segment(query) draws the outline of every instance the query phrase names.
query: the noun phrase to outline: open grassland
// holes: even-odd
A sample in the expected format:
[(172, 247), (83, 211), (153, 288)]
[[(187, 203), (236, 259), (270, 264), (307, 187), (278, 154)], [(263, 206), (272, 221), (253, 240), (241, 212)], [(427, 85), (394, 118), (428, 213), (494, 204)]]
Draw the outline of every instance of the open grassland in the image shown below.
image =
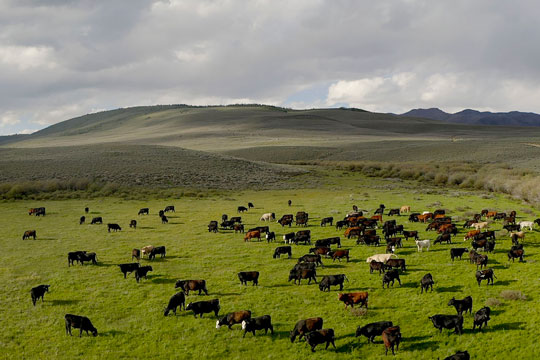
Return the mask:
[[(289, 272), (299, 257), (308, 252), (309, 246), (293, 246), (293, 258), (271, 259), (276, 243), (244, 242), (241, 235), (230, 231), (209, 234), (205, 227), (210, 220), (219, 220), (222, 214), (236, 215), (236, 206), (254, 202), (255, 208), (242, 215), (247, 228), (262, 225), (259, 218), (262, 213), (274, 212), (278, 215), (304, 210), (310, 213), (310, 228), (314, 240), (343, 234), (332, 227), (320, 228), (317, 220), (329, 215), (339, 219), (355, 204), (371, 213), (382, 202), (389, 208), (410, 205), (413, 211), (443, 209), (461, 221), (484, 208), (502, 211), (517, 210), (519, 220), (533, 220), (538, 215), (533, 208), (500, 195), (422, 187), (413, 182), (369, 179), (356, 175), (332, 173), (320, 189), (225, 192), (206, 198), (172, 198), (165, 200), (131, 201), (114, 198), (86, 200), (1, 202), (3, 235), (0, 239), (3, 252), (0, 262), (0, 298), (4, 311), (0, 312), (2, 358), (162, 358), (330, 359), (385, 358), (380, 336), (374, 345), (354, 336), (356, 326), (387, 319), (400, 326), (404, 338), (395, 359), (426, 359), (443, 358), (459, 350), (468, 350), (473, 358), (536, 358), (540, 351), (532, 338), (540, 318), (539, 253), (540, 235), (537, 229), (527, 233), (525, 240), (525, 263), (509, 263), (506, 254), (511, 242), (504, 231), (497, 231), (495, 254), (489, 254), (489, 265), (497, 276), (494, 286), (477, 286), (474, 275), (476, 268), (465, 260), (450, 261), (449, 248), (464, 246), (462, 228), (453, 245), (436, 245), (428, 252), (418, 253), (411, 239), (396, 254), (407, 261), (408, 269), (401, 277), (403, 285), (382, 290), (380, 275), (369, 273), (365, 258), (375, 253), (384, 253), (384, 247), (368, 247), (343, 238), (343, 248), (351, 249), (351, 263), (325, 260), (317, 275), (345, 273), (350, 280), (344, 291), (368, 291), (370, 299), (367, 315), (355, 314), (338, 302), (336, 288), (323, 294), (316, 285), (296, 285), (287, 282)], [(219, 297), (222, 308), (220, 314), (247, 309), (255, 316), (271, 314), (275, 332), (273, 336), (258, 332), (243, 339), (239, 327), (215, 329), (215, 317), (208, 315), (196, 320), (189, 311), (165, 318), (162, 311), (171, 297), (176, 279), (207, 279), (209, 296), (189, 295), (187, 302)], [(455, 314), (455, 310), (446, 304), (451, 297), (462, 298), (468, 295), (474, 298), (474, 312), (489, 302), (492, 309), (491, 321), (483, 332), (472, 331), (472, 315), (465, 315), (464, 335), (458, 336), (445, 329), (440, 335), (427, 318), (435, 314)], [(337, 350), (319, 347), (313, 356), (304, 341), (291, 344), (288, 335), (297, 320), (321, 315), (325, 328), (335, 329)], [(166, 245), (168, 257), (152, 261), (153, 272), (138, 285), (132, 275), (124, 279), (116, 264), (130, 262), (131, 249), (149, 245)], [(99, 337), (66, 337), (63, 316), (67, 313), (89, 316), (99, 332)], [(96, 251), (100, 265), (67, 266), (67, 252), (76, 250)], [(102, 216), (105, 223), (119, 223), (123, 229), (117, 233), (108, 233), (105, 225), (78, 225), (85, 206), (91, 208), (87, 218)], [(259, 287), (239, 285), (236, 272), (257, 269), (261, 274)], [(40, 284), (51, 284), (51, 292), (45, 295), (45, 302), (32, 306), (29, 290)], [(406, 215), (395, 219), (408, 230), (420, 230), (421, 239), (434, 239), (436, 234), (424, 231), (425, 225), (408, 222)], [(435, 279), (434, 293), (420, 294), (419, 281), (429, 271)], [(156, 213), (167, 205), (175, 205), (176, 213), (169, 213), (169, 224), (163, 225)], [(527, 300), (508, 300), (501, 297), (502, 290), (520, 290)], [(47, 207), (47, 217), (39, 218), (27, 215), (28, 207)], [(37, 229), (38, 240), (20, 240), (26, 229)], [(269, 227), (279, 235), (300, 228), (284, 229), (273, 222)], [(137, 216), (138, 208), (149, 207), (151, 215)], [(136, 230), (127, 227), (132, 218), (139, 222)], [(292, 199), (293, 207), (287, 207), (287, 199)], [(492, 229), (501, 230), (499, 222)]]

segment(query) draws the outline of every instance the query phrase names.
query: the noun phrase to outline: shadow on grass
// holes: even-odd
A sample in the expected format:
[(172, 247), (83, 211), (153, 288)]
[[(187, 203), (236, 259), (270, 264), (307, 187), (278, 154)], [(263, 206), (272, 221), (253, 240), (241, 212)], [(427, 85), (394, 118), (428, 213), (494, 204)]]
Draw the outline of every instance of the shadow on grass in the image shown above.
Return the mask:
[(54, 300), (50, 301), (51, 306), (64, 305), (69, 305), (76, 304), (80, 302), (80, 300), (76, 300), (73, 299), (69, 300)]
[[(328, 265), (328, 262), (325, 266), (324, 264), (324, 268), (332, 269), (333, 268), (345, 268), (345, 265), (330, 263)], [(322, 274), (321, 276), (323, 276)]]
[[(350, 353), (354, 348), (358, 346), (358, 344), (354, 341), (343, 344), (339, 344), (338, 342), (338, 345), (334, 351), (338, 353)], [(332, 349), (332, 345), (330, 345), (328, 349), (328, 350)], [(320, 348), (324, 350), (324, 347)]]
[(147, 226), (140, 226), (136, 229), (155, 229), (155, 227)]
[(163, 275), (148, 275), (149, 279), (150, 280), (154, 283), (159, 284), (165, 284), (176, 283), (176, 279), (161, 277)]
[(36, 240), (38, 241), (45, 240), (43, 241), (57, 240), (57, 238), (45, 237), (37, 237)]
[(512, 283), (516, 282), (518, 280), (499, 280), (501, 281), (496, 281), (495, 280), (494, 285), (499, 286), (506, 286), (511, 284)]
[(290, 283), (282, 284), (266, 285), (263, 287), (270, 288), (274, 288), (287, 287), (293, 285), (293, 284), (291, 281)]
[(462, 291), (460, 290), (464, 287), (461, 285), (453, 285), (455, 286), (443, 287), (436, 287), (434, 291), (439, 293), (442, 292), (453, 292)]
[(408, 343), (409, 342), (405, 343), (406, 340), (403, 342), (406, 344), (403, 348), (405, 348), (409, 351), (424, 350), (428, 350), (434, 351), (438, 349), (439, 347), (439, 342), (435, 341), (426, 341), (418, 342), (410, 344)]
[(397, 255), (410, 255), (416, 252), (417, 251), (409, 250), (402, 250), (404, 251), (397, 249), (399, 250), (396, 250)]
[(119, 335), (123, 335), (127, 333), (126, 332), (117, 330), (111, 330), (103, 332), (102, 332), (97, 335), (99, 336), (110, 337), (108, 336), (114, 337)]
[(95, 266), (102, 267), (107, 267), (116, 266), (116, 264), (112, 264), (100, 262), (98, 261), (96, 265), (95, 263)]

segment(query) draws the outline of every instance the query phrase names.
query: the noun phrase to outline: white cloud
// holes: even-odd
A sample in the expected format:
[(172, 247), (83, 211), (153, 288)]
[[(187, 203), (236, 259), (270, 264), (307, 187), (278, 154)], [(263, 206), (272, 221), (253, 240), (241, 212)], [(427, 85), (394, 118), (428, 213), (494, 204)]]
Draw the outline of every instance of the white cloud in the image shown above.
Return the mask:
[(0, 128), (4, 127), (5, 126), (18, 124), (20, 121), (16, 113), (11, 111), (8, 111), (3, 113), (0, 117)]
[(51, 47), (37, 46), (0, 46), (0, 64), (6, 65), (10, 67), (15, 67), (22, 71), (33, 68), (39, 68), (52, 69), (57, 66), (53, 55), (54, 51)]

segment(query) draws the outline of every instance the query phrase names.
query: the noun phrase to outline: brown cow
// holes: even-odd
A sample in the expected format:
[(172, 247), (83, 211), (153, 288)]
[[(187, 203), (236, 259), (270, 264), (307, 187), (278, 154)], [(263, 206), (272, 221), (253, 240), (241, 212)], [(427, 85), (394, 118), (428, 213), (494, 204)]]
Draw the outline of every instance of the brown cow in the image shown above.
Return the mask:
[(356, 292), (352, 293), (339, 293), (338, 296), (339, 301), (345, 302), (344, 303), (346, 309), (349, 305), (354, 308), (354, 304), (361, 304), (360, 307), (364, 306), (368, 309), (368, 292)]
[(261, 236), (260, 231), (250, 231), (247, 233), (246, 234), (244, 238), (244, 241), (249, 241), (251, 239), (256, 238), (260, 241), (261, 240)]
[(429, 213), (425, 214), (419, 215), (417, 217), (419, 221), (426, 223), (427, 221), (433, 217), (433, 214)]
[(303, 320), (298, 321), (295, 325), (294, 329), (290, 333), (290, 339), (293, 344), (297, 336), (299, 336), (299, 340), (310, 332), (322, 329), (323, 323), (323, 319), (319, 317), (314, 318), (310, 318)]
[(496, 216), (497, 215), (497, 211), (488, 211), (487, 215), (486, 213), (486, 218), (492, 218)]
[(351, 227), (347, 228), (343, 235), (348, 238), (349, 238), (353, 236), (358, 236), (361, 234), (362, 230), (362, 228), (357, 226), (353, 227)]
[(36, 230), (26, 230), (23, 235), (22, 240), (29, 239), (31, 237), (33, 237), (34, 241), (36, 238)]
[(340, 262), (342, 260), (340, 259), (344, 257), (348, 260), (346, 261), (349, 262), (349, 250), (347, 249), (343, 250), (344, 249), (338, 250), (337, 250), (332, 253), (332, 258), (334, 262), (337, 258)]
[(227, 325), (229, 329), (235, 324), (241, 324), (243, 320), (251, 319), (251, 311), (247, 310), (243, 310), (243, 311), (232, 312), (226, 315), (220, 319), (216, 321), (216, 329), (219, 329), (222, 325)]
[(372, 215), (370, 219), (372, 220), (376, 220), (380, 222), (384, 221), (382, 219), (382, 215)]
[(481, 231), (479, 230), (474, 230), (467, 232), (467, 233), (464, 238), (464, 241), (474, 238), (476, 235), (480, 234)]
[(397, 327), (390, 327), (384, 330), (382, 334), (382, 338), (385, 346), (385, 355), (387, 355), (389, 347), (390, 348), (392, 349), (392, 354), (395, 355), (394, 350), (394, 345), (396, 348), (396, 350), (399, 350), (399, 344), (401, 340), (400, 326), (395, 326)]

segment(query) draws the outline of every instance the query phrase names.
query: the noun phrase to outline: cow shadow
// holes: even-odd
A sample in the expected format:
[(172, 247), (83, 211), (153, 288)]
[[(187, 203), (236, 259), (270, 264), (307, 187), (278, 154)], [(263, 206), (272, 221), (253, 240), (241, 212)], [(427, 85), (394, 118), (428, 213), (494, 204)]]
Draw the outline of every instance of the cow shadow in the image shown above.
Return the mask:
[(455, 286), (443, 287), (437, 287), (435, 288), (435, 292), (441, 293), (442, 292), (454, 292), (461, 291), (463, 287), (462, 285), (453, 285)]
[(506, 286), (511, 284), (512, 283), (516, 282), (518, 280), (499, 280), (494, 282), (494, 285), (501, 286)]
[(57, 240), (57, 238), (47, 237), (37, 237), (36, 240), (41, 241), (41, 240), (48, 241), (53, 240)]
[[(221, 292), (214, 292), (216, 293), (212, 293), (208, 296), (234, 296), (241, 295), (241, 293), (229, 292), (231, 293)], [(193, 294), (198, 294), (198, 292), (193, 292)]]
[(348, 262), (353, 263), (365, 263), (367, 264), (365, 260), (366, 259), (352, 259)]
[[(420, 290), (420, 286), (419, 282), (402, 282), (402, 286), (400, 287), (407, 288), (419, 288)], [(399, 284), (395, 284), (398, 285), (399, 287)]]
[(101, 332), (100, 331), (99, 336), (101, 336), (110, 337), (108, 336), (114, 337), (118, 335), (122, 335), (126, 334), (126, 332), (117, 330), (108, 330), (110, 331)]
[[(335, 352), (340, 353), (349, 353), (355, 348), (358, 346), (358, 343), (357, 343), (353, 341), (343, 344), (338, 344), (334, 350)], [(332, 349), (332, 345), (330, 345), (328, 349), (328, 350)], [(324, 347), (321, 348), (324, 349)]]
[(407, 339), (403, 342), (407, 341), (407, 346), (403, 346), (409, 351), (424, 350), (428, 350), (434, 351), (438, 349), (439, 347), (439, 342), (435, 341), (425, 341), (417, 342), (409, 344), (408, 339)]
[(139, 226), (138, 229), (146, 229), (144, 230), (149, 229), (155, 229), (155, 227), (149, 226)]
[(167, 284), (176, 283), (176, 279), (162, 277), (162, 275), (148, 275), (149, 280), (157, 284)]
[(80, 302), (80, 300), (70, 299), (68, 300), (54, 300), (50, 301), (50, 305), (52, 306), (71, 305), (76, 304)]
[(416, 251), (410, 250), (404, 250), (402, 251), (398, 249), (397, 251), (396, 249), (396, 255), (410, 255), (414, 253)]
[(477, 329), (476, 330), (470, 329), (465, 329), (464, 328), (463, 333), (473, 334), (478, 333), (490, 332), (503, 331), (510, 331), (523, 330), (524, 328), (525, 323), (523, 322), (513, 322), (511, 323), (503, 323), (492, 326), (489, 325), (481, 330)]
[(412, 272), (427, 271), (426, 269), (417, 268), (413, 268), (409, 267), (407, 268), (407, 272)]
[(345, 268), (345, 265), (343, 265), (338, 263), (338, 264), (331, 263), (329, 264), (324, 265), (324, 268), (330, 268), (328, 269), (337, 268)]
[(179, 222), (168, 222), (168, 224), (173, 225), (177, 225), (182, 224), (182, 225), (185, 223)]
[(116, 266), (116, 264), (111, 264), (97, 261), (99, 262), (93, 266), (103, 267), (107, 267)]
[(287, 287), (291, 285), (292, 283), (292, 282), (290, 283), (282, 284), (266, 285), (263, 287), (270, 288), (274, 288)]

